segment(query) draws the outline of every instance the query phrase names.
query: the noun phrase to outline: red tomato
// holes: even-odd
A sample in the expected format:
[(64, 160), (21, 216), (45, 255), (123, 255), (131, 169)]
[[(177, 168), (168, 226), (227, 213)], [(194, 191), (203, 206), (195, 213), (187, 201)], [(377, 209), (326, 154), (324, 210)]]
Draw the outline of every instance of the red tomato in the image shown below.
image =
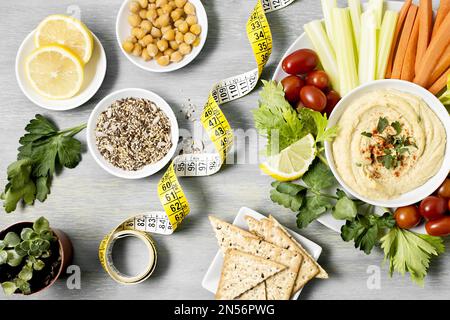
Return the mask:
[(426, 230), (429, 235), (436, 236), (446, 236), (450, 235), (450, 216), (447, 216), (440, 219), (432, 221), (429, 221), (426, 225)]
[(436, 220), (442, 218), (445, 214), (448, 208), (448, 204), (446, 200), (445, 199), (434, 196), (430, 196), (426, 198), (421, 202), (419, 207), (420, 213), (423, 217), (429, 220)]
[(447, 178), (444, 182), (440, 187), (438, 190), (438, 196), (442, 198), (446, 198), (449, 199), (450, 197), (450, 179)]
[(410, 206), (404, 207), (402, 207), (397, 209), (394, 214), (394, 217), (398, 226), (403, 229), (410, 229), (417, 226), (421, 221), (422, 218), (417, 207), (413, 205)]
[(287, 56), (282, 63), (282, 67), (285, 72), (292, 75), (305, 74), (315, 69), (319, 63), (319, 59), (317, 55), (313, 50), (307, 49), (300, 49)]
[(305, 107), (309, 108), (316, 111), (321, 112), (325, 109), (327, 103), (327, 99), (325, 95), (322, 91), (317, 88), (313, 86), (305, 86), (301, 89), (300, 93), (300, 97), (301, 101)]
[(329, 85), (329, 78), (327, 74), (323, 71), (318, 70), (320, 71), (313, 71), (309, 73), (308, 74), (306, 78), (306, 84), (309, 85), (314, 86), (322, 90), (325, 90)]
[(340, 100), (341, 98), (339, 94), (336, 91), (332, 90), (328, 92), (326, 96), (327, 98), (327, 105), (325, 111), (325, 113), (329, 116), (334, 109), (334, 108)]
[(290, 75), (283, 79), (281, 82), (283, 86), (285, 93), (285, 97), (291, 104), (292, 105), (296, 105), (300, 99), (299, 94), (299, 93), (301, 89), (304, 85), (305, 83), (303, 79), (299, 77), (294, 75)]

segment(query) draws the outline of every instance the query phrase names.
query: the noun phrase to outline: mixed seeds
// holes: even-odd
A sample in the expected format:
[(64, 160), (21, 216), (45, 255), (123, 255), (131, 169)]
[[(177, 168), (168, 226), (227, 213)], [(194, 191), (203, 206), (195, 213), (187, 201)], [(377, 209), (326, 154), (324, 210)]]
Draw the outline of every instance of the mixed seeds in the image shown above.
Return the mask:
[(165, 113), (157, 107), (155, 103), (150, 100), (130, 97), (125, 99), (118, 100), (101, 113), (97, 121), (96, 130), (96, 144), (102, 156), (114, 166), (129, 171), (136, 171), (142, 169), (144, 166), (155, 163), (162, 159), (169, 151), (172, 147), (171, 127), (169, 119)]

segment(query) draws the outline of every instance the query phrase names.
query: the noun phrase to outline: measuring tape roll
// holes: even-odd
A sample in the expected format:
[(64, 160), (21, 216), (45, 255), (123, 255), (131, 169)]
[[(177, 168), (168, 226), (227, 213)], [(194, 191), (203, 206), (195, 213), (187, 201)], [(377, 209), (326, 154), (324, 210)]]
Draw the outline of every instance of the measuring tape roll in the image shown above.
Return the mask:
[[(158, 195), (165, 212), (155, 212), (130, 218), (123, 223), (104, 238), (100, 245), (99, 256), (102, 266), (113, 279), (121, 283), (139, 283), (148, 278), (153, 270), (149, 268), (147, 272), (137, 277), (128, 277), (122, 274), (114, 267), (111, 257), (111, 252), (114, 241), (118, 239), (117, 233), (121, 236), (141, 234), (144, 241), (149, 246), (155, 247), (150, 233), (163, 234), (167, 235), (173, 233), (190, 211), (189, 204), (177, 177), (192, 176), (209, 176), (218, 172), (225, 160), (233, 142), (232, 128), (218, 105), (238, 99), (248, 94), (255, 88), (263, 70), (269, 59), (272, 51), (272, 37), (266, 13), (283, 8), (290, 4), (295, 0), (258, 0), (246, 24), (246, 31), (256, 61), (257, 67), (251, 71), (225, 79), (215, 84), (212, 89), (202, 113), (200, 121), (216, 149), (216, 153), (206, 154), (188, 154), (176, 156), (158, 183)], [(154, 263), (156, 265), (156, 248)]]

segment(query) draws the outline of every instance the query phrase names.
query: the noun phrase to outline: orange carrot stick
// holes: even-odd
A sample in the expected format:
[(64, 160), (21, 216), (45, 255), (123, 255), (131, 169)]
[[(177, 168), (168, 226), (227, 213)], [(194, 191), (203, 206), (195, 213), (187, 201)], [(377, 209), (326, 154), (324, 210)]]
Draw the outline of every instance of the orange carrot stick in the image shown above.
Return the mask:
[(450, 45), (450, 38), (449, 34), (450, 26), (450, 13), (448, 13), (440, 27), (435, 37), (431, 42), (423, 58), (419, 57), (422, 61), (422, 62), (414, 80), (415, 83), (425, 88), (429, 87), (430, 83), (431, 74), (437, 65), (441, 56), (442, 56), (447, 47)]
[(434, 38), (436, 34), (444, 19), (450, 11), (450, 0), (441, 0), (439, 9), (438, 9), (434, 25), (432, 34), (432, 38)]
[(396, 28), (394, 35), (393, 44), (390, 52), (385, 78), (390, 78), (391, 77), (394, 60), (395, 55), (398, 45), (398, 43), (402, 29), (403, 29), (404, 23), (410, 7), (412, 3), (412, 0), (406, 0), (399, 14), (399, 18), (397, 23)]
[(436, 95), (440, 92), (446, 87), (448, 79), (448, 77), (450, 74), (450, 68), (449, 68), (428, 90), (435, 95)]
[(430, 83), (434, 83), (442, 74), (444, 72), (450, 67), (450, 44), (440, 58), (439, 61), (431, 75), (430, 79)]
[(391, 78), (396, 79), (400, 79), (401, 75), (402, 68), (408, 44), (412, 31), (416, 17), (418, 9), (417, 5), (411, 5), (408, 12), (402, 32), (395, 57), (393, 67)]
[[(417, 47), (417, 54), (420, 58), (424, 55), (428, 47), (431, 38), (432, 30), (433, 11), (432, 10), (432, 0), (420, 0), (419, 10), (418, 13), (418, 17), (420, 21), (420, 25), (419, 36)], [(417, 59), (415, 68), (417, 73), (420, 67), (421, 59)]]
[(415, 74), (415, 70), (417, 50), (418, 46), (419, 31), (420, 19), (416, 17), (413, 28), (412, 33), (410, 37), (406, 51), (406, 53), (402, 68), (401, 75), (401, 79), (412, 82), (414, 78)]

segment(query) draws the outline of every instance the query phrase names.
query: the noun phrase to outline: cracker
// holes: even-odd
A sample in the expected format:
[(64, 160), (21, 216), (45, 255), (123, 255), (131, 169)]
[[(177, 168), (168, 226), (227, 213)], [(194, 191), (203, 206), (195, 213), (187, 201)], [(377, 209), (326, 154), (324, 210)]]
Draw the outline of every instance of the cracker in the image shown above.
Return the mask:
[(250, 290), (281, 271), (287, 269), (284, 265), (259, 257), (243, 252), (236, 250), (226, 250), (221, 277), (216, 295), (216, 299), (221, 300), (232, 300), (244, 294)]
[(267, 300), (266, 288), (266, 284), (267, 283), (264, 282), (260, 283), (260, 284), (244, 293), (235, 300), (245, 300), (250, 301), (248, 300), (260, 301)]

